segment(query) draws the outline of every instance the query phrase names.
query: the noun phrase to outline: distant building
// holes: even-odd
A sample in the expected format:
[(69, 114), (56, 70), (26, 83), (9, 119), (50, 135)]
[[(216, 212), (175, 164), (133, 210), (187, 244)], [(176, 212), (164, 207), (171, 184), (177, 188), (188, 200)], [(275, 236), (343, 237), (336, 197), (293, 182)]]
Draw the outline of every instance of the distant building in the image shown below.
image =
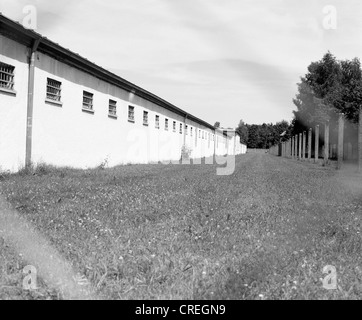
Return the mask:
[(241, 138), (239, 134), (236, 129), (230, 128), (219, 128), (219, 130), (223, 132), (224, 135), (227, 135), (228, 139), (227, 140), (227, 154), (231, 155), (235, 155), (244, 154), (247, 152), (247, 146), (241, 143)]
[(102, 68), (65, 48), (7, 18), (0, 14), (0, 169), (15, 171), (27, 164), (34, 163), (45, 163), (57, 166), (69, 166), (77, 168), (91, 168), (97, 166), (106, 160), (110, 166), (133, 163), (147, 163), (180, 159), (183, 147), (189, 150), (192, 158), (208, 157), (213, 155), (238, 154), (245, 152), (246, 147), (241, 145), (236, 135), (230, 135), (147, 91)]

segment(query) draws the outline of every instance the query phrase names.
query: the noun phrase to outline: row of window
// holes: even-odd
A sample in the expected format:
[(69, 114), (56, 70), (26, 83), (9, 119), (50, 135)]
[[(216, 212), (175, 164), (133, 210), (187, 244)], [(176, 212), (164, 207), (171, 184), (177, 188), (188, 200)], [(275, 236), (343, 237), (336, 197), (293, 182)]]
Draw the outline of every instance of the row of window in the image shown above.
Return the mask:
[[(14, 73), (15, 67), (0, 62), (0, 88), (14, 91)], [(56, 80), (47, 77), (46, 100), (57, 103), (61, 103), (62, 91), (62, 83)], [(93, 103), (94, 94), (83, 90), (83, 110), (86, 111), (94, 112)], [(117, 116), (117, 102), (110, 99), (109, 102), (109, 116), (116, 118)], [(135, 123), (135, 107), (129, 105), (128, 114), (128, 121)], [(215, 140), (215, 136), (200, 130), (199, 131), (199, 138), (213, 141)], [(148, 126), (149, 124), (149, 113), (144, 110), (143, 117), (143, 125)], [(160, 115), (155, 115), (155, 128), (160, 130)], [(164, 127), (165, 131), (169, 131), (169, 119), (165, 119)], [(177, 132), (177, 125), (176, 121), (173, 121), (173, 132)], [(180, 122), (179, 129), (179, 133), (183, 135), (183, 124)], [(189, 129), (187, 125), (185, 127), (185, 134), (189, 135)], [(190, 135), (193, 137), (194, 131), (192, 126), (190, 129)]]
[[(61, 102), (61, 83), (55, 80), (48, 78), (47, 91), (47, 99), (58, 102)], [(83, 109), (89, 111), (93, 111), (93, 94), (83, 90)], [(117, 117), (117, 102), (113, 100), (109, 100), (109, 115), (113, 117)], [(135, 123), (135, 107), (129, 105), (128, 114), (128, 121)], [(211, 136), (209, 132), (208, 134), (206, 132), (199, 130), (199, 138), (203, 139), (207, 139), (207, 135), (208, 135), (208, 139), (214, 141), (214, 136)], [(149, 123), (149, 112), (144, 110), (143, 117), (143, 125), (148, 127)], [(155, 119), (155, 128), (160, 130), (160, 116), (156, 114)], [(169, 131), (169, 119), (166, 118), (164, 127), (165, 131)], [(176, 121), (173, 121), (173, 132), (177, 132), (177, 125)], [(180, 124), (179, 129), (179, 133), (183, 135), (183, 124)], [(188, 135), (188, 127), (186, 124), (185, 129), (185, 134)], [(190, 135), (193, 136), (193, 129), (191, 126), (190, 131)]]

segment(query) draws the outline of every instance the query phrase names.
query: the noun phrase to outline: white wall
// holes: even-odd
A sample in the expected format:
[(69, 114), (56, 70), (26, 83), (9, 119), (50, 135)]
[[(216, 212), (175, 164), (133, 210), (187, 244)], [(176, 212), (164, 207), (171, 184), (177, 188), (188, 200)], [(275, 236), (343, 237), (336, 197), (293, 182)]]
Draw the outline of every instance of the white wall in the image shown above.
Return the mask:
[[(107, 158), (110, 166), (131, 163), (146, 163), (173, 160), (179, 160), (184, 142), (191, 151), (191, 158), (209, 157), (214, 154), (213, 130), (188, 119), (186, 121), (188, 129), (185, 136), (185, 121), (184, 117), (96, 78), (90, 75), (56, 60), (44, 54), (38, 53), (36, 62), (35, 83), (34, 122), (33, 141), (33, 161), (50, 163), (59, 166), (70, 166), (84, 168), (97, 166)], [(48, 77), (62, 82), (62, 106), (53, 105), (45, 102), (46, 94), (46, 85)], [(88, 91), (94, 94), (94, 114), (82, 112), (82, 102), (83, 90)], [(108, 118), (108, 105), (109, 99), (117, 101), (118, 120)], [(129, 123), (128, 118), (128, 109), (130, 105), (135, 107), (135, 123)], [(143, 126), (143, 111), (149, 111), (149, 127)], [(155, 115), (160, 115), (160, 129), (155, 128)], [(169, 119), (169, 131), (165, 130), (165, 118)], [(204, 133), (204, 138), (199, 138), (199, 130)], [(176, 132), (173, 131), (173, 124), (176, 120)], [(180, 134), (180, 124), (182, 124), (182, 134)], [(194, 133), (191, 138), (191, 127)]]
[[(110, 166), (121, 164), (136, 163), (145, 163), (169, 160), (180, 160), (184, 134), (180, 134), (180, 124), (182, 123), (184, 132), (184, 118), (174, 113), (79, 70), (51, 58), (38, 52), (37, 66), (35, 75), (36, 81), (34, 109), (33, 156), (35, 162), (44, 162), (60, 166), (70, 166), (83, 168), (98, 166), (107, 158)], [(45, 103), (47, 77), (60, 81), (62, 85), (62, 106)], [(82, 110), (83, 89), (94, 94), (94, 114), (87, 113)], [(108, 111), (109, 99), (115, 100), (117, 104), (118, 119), (108, 118)], [(128, 122), (128, 108), (131, 104), (135, 109), (135, 123)], [(143, 111), (149, 111), (149, 126), (143, 126)], [(155, 115), (160, 115), (160, 129), (155, 128)], [(165, 130), (165, 118), (169, 118), (169, 131)], [(176, 121), (176, 132), (173, 132), (173, 121)]]
[(15, 67), (14, 78), (16, 95), (7, 93), (0, 89), (0, 170), (9, 170), (13, 172), (21, 168), (25, 165), (26, 126), (27, 114), (28, 70), (27, 56), (28, 52), (26, 47), (0, 35), (0, 61)]
[[(93, 168), (107, 161), (109, 166), (132, 163), (149, 163), (161, 161), (179, 160), (184, 143), (191, 152), (191, 158), (211, 157), (216, 151), (216, 156), (234, 152), (235, 140), (225, 138), (221, 131), (215, 131), (187, 118), (187, 136), (185, 132), (185, 121), (184, 117), (157, 105), (44, 54), (36, 53), (34, 100), (32, 162), (37, 163), (43, 162), (57, 166), (69, 166), (77, 168)], [(15, 66), (15, 84), (16, 96), (0, 92), (0, 167), (14, 171), (25, 164), (26, 119), (28, 79), (27, 48), (1, 36), (0, 61)], [(61, 105), (47, 102), (46, 97), (47, 77), (62, 82)], [(82, 112), (83, 90), (94, 93), (94, 113)], [(109, 99), (116, 101), (118, 119), (108, 117)], [(128, 121), (128, 106), (135, 106), (135, 124)], [(149, 126), (143, 126), (143, 111), (149, 111)], [(160, 116), (160, 129), (155, 128), (155, 115)], [(165, 130), (165, 118), (169, 119), (169, 129)], [(173, 121), (176, 121), (176, 132), (173, 131)], [(180, 134), (180, 124), (182, 124), (182, 134)], [(191, 127), (193, 132), (191, 137)]]
[[(191, 158), (195, 159), (205, 157), (211, 157), (214, 153), (214, 142), (213, 140), (214, 132), (213, 130), (188, 119), (186, 122), (188, 126), (188, 133), (185, 143), (188, 148), (192, 150)], [(193, 129), (193, 133), (192, 138), (190, 130), (191, 126)], [(201, 136), (199, 135), (201, 131)], [(210, 139), (208, 138), (210, 134)]]

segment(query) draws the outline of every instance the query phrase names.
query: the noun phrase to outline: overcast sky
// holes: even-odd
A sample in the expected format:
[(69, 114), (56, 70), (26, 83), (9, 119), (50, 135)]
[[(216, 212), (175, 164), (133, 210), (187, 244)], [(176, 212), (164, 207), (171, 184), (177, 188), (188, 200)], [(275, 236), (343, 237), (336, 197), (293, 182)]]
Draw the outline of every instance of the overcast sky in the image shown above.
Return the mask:
[[(362, 2), (358, 0), (200, 0), (66, 0), (59, 1), (38, 0), (0, 0), (0, 10), (5, 16), (21, 22), (25, 16), (23, 9), (25, 5), (33, 5), (38, 9), (37, 32), (109, 70), (212, 124), (219, 120), (224, 127), (236, 127), (241, 118), (248, 123), (276, 122), (284, 119), (290, 121), (295, 108), (292, 101), (296, 93), (299, 78), (305, 74), (311, 61), (319, 60), (329, 50), (339, 59), (350, 59), (362, 56)], [(322, 11), (328, 4), (337, 8), (337, 29), (325, 29), (324, 24), (328, 16)]]

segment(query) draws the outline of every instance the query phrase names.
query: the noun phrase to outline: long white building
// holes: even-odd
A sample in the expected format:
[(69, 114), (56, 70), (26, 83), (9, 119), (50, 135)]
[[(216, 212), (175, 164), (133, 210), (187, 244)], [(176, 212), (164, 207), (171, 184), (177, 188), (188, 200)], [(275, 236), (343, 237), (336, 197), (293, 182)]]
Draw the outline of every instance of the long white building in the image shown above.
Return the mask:
[(27, 164), (45, 163), (57, 166), (68, 166), (76, 168), (93, 168), (106, 161), (111, 166), (134, 163), (148, 163), (180, 159), (184, 149), (193, 159), (218, 155), (246, 153), (246, 146), (240, 144), (240, 138), (234, 131), (226, 132), (219, 129), (147, 91), (104, 69), (33, 31), (28, 29), (0, 14), (0, 169), (15, 172)]

